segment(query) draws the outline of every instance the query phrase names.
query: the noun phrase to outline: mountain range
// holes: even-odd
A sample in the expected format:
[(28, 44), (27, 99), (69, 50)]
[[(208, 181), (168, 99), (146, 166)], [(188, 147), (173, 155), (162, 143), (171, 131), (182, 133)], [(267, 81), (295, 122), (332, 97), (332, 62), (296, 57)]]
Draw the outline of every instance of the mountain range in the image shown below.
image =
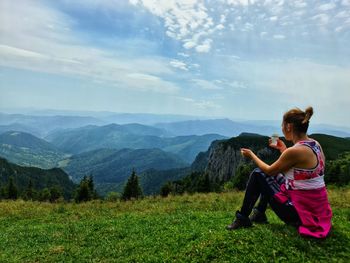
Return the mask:
[[(218, 180), (225, 180), (234, 176), (234, 172), (241, 161), (238, 147), (251, 147), (261, 155), (272, 159), (276, 157), (267, 146), (268, 137), (262, 135), (272, 134), (280, 129), (280, 123), (276, 121), (233, 121), (229, 119), (188, 119), (184, 116), (141, 114), (117, 114), (104, 112), (98, 114), (86, 113), (86, 116), (62, 115), (53, 116), (48, 113), (44, 115), (0, 114), (0, 156), (15, 164), (45, 168), (60, 167), (77, 183), (84, 175), (94, 175), (97, 187), (110, 191), (117, 189), (121, 190), (126, 180), (134, 169), (140, 177), (140, 181), (146, 194), (158, 193), (161, 186), (168, 181), (179, 180), (191, 173), (207, 171), (211, 176), (218, 176)], [(345, 127), (339, 127), (319, 124), (310, 126), (310, 131), (328, 131), (334, 135), (316, 133), (310, 136), (321, 142), (327, 159), (335, 160), (341, 152), (350, 151), (349, 129)], [(122, 123), (131, 120), (138, 120), (143, 118), (148, 125), (137, 123)], [(120, 120), (119, 125), (112, 122)]]
[[(172, 115), (150, 114), (119, 113), (107, 112), (71, 111), (43, 110), (41, 111), (28, 111), (28, 114), (14, 114), (0, 113), (0, 132), (14, 130), (28, 132), (39, 137), (43, 138), (53, 131), (72, 128), (78, 128), (83, 126), (92, 125), (104, 126), (113, 123), (121, 125), (124, 124), (136, 123), (166, 129), (166, 132), (172, 136), (214, 134), (218, 134), (229, 137), (236, 136), (243, 132), (252, 132), (268, 136), (275, 132), (280, 133), (281, 127), (281, 120), (236, 120), (198, 116)], [(327, 134), (340, 137), (350, 137), (350, 127), (321, 124), (315, 124), (310, 125), (310, 133), (318, 133)], [(16, 125), (16, 130), (13, 125)]]
[(124, 125), (111, 124), (104, 126), (89, 126), (61, 131), (56, 131), (44, 138), (64, 152), (75, 154), (91, 151), (103, 148), (121, 149), (125, 148), (138, 149), (147, 149), (158, 148), (166, 152), (170, 152), (179, 156), (186, 162), (191, 163), (199, 152), (207, 149), (212, 141), (227, 138), (217, 134), (208, 134), (200, 136), (195, 135), (187, 136), (165, 137), (170, 135), (166, 130), (138, 124), (128, 124)]

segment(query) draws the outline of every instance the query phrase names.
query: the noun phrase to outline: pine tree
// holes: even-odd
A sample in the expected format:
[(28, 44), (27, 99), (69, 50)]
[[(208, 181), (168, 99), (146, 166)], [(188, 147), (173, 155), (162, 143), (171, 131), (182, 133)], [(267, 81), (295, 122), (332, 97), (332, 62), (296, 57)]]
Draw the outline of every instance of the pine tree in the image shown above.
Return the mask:
[(78, 202), (82, 202), (89, 201), (93, 199), (97, 199), (98, 197), (97, 192), (94, 186), (93, 178), (92, 176), (86, 177), (88, 176), (84, 176), (79, 185), (75, 195), (75, 201)]
[(94, 184), (93, 176), (91, 174), (87, 179), (87, 181), (90, 193), (91, 199), (98, 199), (98, 195), (96, 190)]
[(81, 180), (76, 192), (75, 199), (76, 202), (82, 202), (91, 200), (91, 198), (90, 194), (88, 181), (86, 176), (84, 176), (82, 180)]
[(10, 199), (16, 200), (18, 197), (18, 191), (16, 186), (14, 182), (14, 178), (11, 176), (10, 176), (7, 189), (7, 198)]
[(122, 199), (125, 200), (131, 200), (129, 199), (134, 198), (136, 199), (141, 198), (143, 194), (142, 191), (141, 186), (140, 188), (138, 177), (136, 174), (135, 170), (133, 170), (131, 175), (128, 180), (126, 186), (125, 184), (124, 190), (122, 194)]
[(36, 193), (34, 189), (33, 188), (33, 183), (31, 179), (30, 178), (26, 191), (25, 189), (24, 198), (26, 200), (34, 200), (36, 195)]

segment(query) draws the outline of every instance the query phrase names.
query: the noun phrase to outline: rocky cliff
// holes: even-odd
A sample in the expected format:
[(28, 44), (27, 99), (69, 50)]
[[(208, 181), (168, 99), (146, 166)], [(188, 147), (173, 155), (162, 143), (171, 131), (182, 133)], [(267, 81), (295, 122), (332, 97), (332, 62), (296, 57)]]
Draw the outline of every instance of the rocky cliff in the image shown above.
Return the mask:
[[(241, 135), (243, 136), (234, 137), (228, 140), (217, 141), (213, 143), (205, 154), (202, 154), (203, 158), (207, 157), (207, 163), (204, 170), (209, 176), (211, 180), (227, 181), (234, 177), (237, 167), (241, 164), (249, 162), (246, 158), (242, 157), (240, 151), (242, 147), (251, 149), (262, 159), (268, 163), (270, 163), (277, 159), (279, 155), (278, 151), (271, 149), (268, 145), (268, 137), (256, 135), (257, 136), (247, 135)], [(197, 163), (203, 162), (203, 160), (196, 159)], [(192, 165), (195, 166), (196, 162)]]

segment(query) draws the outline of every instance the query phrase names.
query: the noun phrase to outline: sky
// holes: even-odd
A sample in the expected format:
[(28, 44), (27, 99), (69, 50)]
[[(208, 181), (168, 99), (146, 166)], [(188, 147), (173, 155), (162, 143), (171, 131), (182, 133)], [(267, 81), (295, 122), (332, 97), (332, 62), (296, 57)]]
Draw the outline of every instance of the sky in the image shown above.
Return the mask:
[(317, 1), (291, 0), (220, 0), (214, 1), (186, 0), (75, 0), (0, 0), (0, 110), (6, 108), (26, 108), (104, 111), (139, 113), (179, 114), (254, 120), (279, 120), (285, 111), (293, 107), (304, 109), (310, 105), (314, 107), (314, 122), (350, 126), (350, 0)]

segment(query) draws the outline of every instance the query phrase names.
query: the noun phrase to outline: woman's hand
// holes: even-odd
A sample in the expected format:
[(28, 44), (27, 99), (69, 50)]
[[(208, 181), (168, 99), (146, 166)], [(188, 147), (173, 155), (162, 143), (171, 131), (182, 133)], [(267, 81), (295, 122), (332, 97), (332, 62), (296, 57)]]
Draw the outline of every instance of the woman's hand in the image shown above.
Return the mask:
[(272, 148), (279, 150), (281, 153), (285, 151), (287, 148), (285, 144), (282, 140), (278, 139), (277, 138), (277, 143), (276, 145), (272, 144), (271, 145), (272, 141), (273, 140), (269, 139), (269, 146)]
[(245, 148), (241, 148), (241, 153), (243, 156), (251, 159), (254, 154), (250, 149)]

